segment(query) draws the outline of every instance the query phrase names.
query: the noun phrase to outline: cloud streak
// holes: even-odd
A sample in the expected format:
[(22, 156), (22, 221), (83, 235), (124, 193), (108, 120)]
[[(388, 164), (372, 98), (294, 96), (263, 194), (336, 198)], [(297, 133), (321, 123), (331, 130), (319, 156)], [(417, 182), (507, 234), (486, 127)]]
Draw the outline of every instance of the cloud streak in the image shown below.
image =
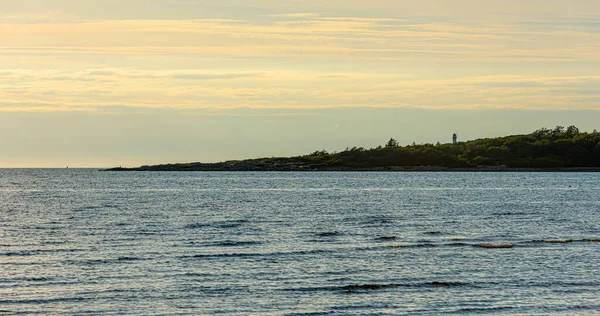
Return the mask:
[(3, 51), (13, 50), (25, 55), (29, 49), (36, 52), (68, 51), (130, 53), (189, 53), (206, 56), (220, 54), (235, 57), (310, 57), (330, 60), (334, 54), (342, 54), (341, 58), (366, 59), (382, 58), (392, 60), (449, 58), (467, 60), (541, 60), (577, 60), (598, 61), (600, 54), (600, 34), (595, 27), (583, 23), (576, 28), (569, 26), (558, 26), (547, 30), (526, 24), (491, 23), (458, 21), (418, 23), (401, 19), (354, 17), (326, 17), (301, 14), (297, 15), (281, 15), (275, 20), (257, 24), (250, 21), (219, 19), (185, 20), (131, 20), (75, 21), (67, 23), (0, 24), (0, 39)]
[[(14, 14), (3, 16), (0, 25), (0, 111), (95, 110), (102, 107), (195, 108), (205, 109), (371, 107), (572, 109), (600, 109), (598, 67), (600, 62), (600, 7), (596, 2), (574, 1), (567, 13), (563, 2), (548, 0), (537, 14), (532, 3), (488, 1), (484, 4), (466, 0), (456, 0), (450, 9), (448, 3), (426, 0), (419, 4), (406, 1), (373, 0), (368, 6), (362, 1), (280, 1), (260, 0), (247, 7), (218, 16), (193, 18), (147, 18), (143, 16), (111, 19), (64, 12), (59, 8), (49, 13)], [(180, 6), (205, 8), (221, 12), (231, 7), (226, 0), (189, 2)], [(462, 7), (464, 14), (443, 14), (444, 10), (456, 11)]]
[(403, 107), (445, 109), (508, 108), (543, 109), (561, 110), (570, 109), (599, 109), (600, 93), (600, 76), (547, 77), (513, 76), (486, 76), (446, 79), (420, 79), (405, 75), (366, 73), (332, 73), (325, 75), (316, 71), (270, 71), (259, 73), (209, 73), (198, 71), (143, 71), (128, 69), (95, 69), (72, 71), (47, 71), (43, 72), (16, 69), (0, 71), (0, 97), (3, 101), (0, 111), (39, 110), (47, 111), (82, 110), (89, 109), (93, 111), (103, 107), (123, 106), (140, 108), (219, 109), (249, 108), (256, 109), (286, 109), (352, 107)]

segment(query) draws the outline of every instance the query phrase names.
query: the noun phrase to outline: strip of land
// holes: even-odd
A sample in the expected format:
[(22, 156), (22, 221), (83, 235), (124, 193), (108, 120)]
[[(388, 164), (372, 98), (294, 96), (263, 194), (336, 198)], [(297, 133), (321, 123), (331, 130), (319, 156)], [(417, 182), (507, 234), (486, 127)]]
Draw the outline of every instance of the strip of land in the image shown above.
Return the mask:
[(324, 150), (314, 152), (307, 155), (292, 157), (264, 158), (208, 163), (194, 162), (157, 165), (134, 168), (112, 168), (107, 171), (388, 171), (409, 172), (413, 171), (498, 172), (600, 172), (600, 134), (595, 131), (591, 133), (581, 132), (574, 126), (565, 128), (559, 126), (553, 129), (542, 128), (530, 134), (481, 139), (453, 144), (415, 144), (408, 146), (399, 146), (397, 141), (392, 138), (385, 145), (369, 149), (358, 147), (348, 148), (344, 151), (330, 153)]

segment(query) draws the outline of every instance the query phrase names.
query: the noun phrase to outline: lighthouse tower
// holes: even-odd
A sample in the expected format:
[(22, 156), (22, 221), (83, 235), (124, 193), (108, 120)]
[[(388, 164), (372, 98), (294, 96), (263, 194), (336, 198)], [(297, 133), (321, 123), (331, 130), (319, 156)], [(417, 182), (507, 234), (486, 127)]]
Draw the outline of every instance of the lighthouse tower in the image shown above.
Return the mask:
[(452, 137), (453, 143), (454, 144), (458, 143), (457, 142), (457, 135), (455, 132)]

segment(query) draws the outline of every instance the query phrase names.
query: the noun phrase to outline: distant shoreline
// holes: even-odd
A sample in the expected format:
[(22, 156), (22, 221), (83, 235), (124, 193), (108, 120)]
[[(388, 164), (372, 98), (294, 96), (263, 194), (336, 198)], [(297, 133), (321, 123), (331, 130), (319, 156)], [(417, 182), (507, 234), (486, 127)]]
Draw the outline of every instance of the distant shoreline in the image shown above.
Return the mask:
[(198, 162), (155, 165), (135, 168), (113, 168), (106, 171), (333, 171), (396, 172), (600, 172), (600, 134), (595, 129), (593, 133), (581, 132), (574, 126), (565, 127), (559, 126), (553, 129), (542, 128), (530, 134), (480, 139), (464, 142), (457, 142), (455, 134), (453, 143), (443, 144), (415, 144), (402, 147), (393, 137), (384, 145), (369, 149), (361, 147), (348, 148), (341, 152), (330, 153), (324, 150), (314, 152), (307, 155), (292, 157), (276, 157), (228, 161), (213, 163), (202, 163)]
[(161, 168), (161, 166), (156, 166), (132, 168), (113, 168), (101, 170), (111, 172), (447, 172), (451, 173), (462, 172), (488, 172), (492, 173), (505, 172), (521, 172), (525, 173), (532, 172), (545, 172), (549, 173), (564, 172), (600, 172), (600, 167), (575, 167), (553, 168), (521, 168), (499, 167), (456, 168), (438, 167), (430, 166), (408, 167), (397, 166), (368, 168), (333, 168), (286, 170), (268, 169), (250, 169), (246, 170), (240, 169), (220, 169), (210, 168), (206, 169), (180, 168), (173, 168), (173, 164), (169, 167)]

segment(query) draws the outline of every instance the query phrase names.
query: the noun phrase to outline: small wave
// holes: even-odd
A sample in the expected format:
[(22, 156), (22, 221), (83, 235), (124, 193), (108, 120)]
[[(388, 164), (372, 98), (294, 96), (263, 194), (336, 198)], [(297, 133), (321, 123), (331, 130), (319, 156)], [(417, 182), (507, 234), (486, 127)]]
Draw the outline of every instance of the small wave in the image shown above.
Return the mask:
[(48, 245), (59, 245), (66, 244), (69, 242), (64, 240), (59, 241), (55, 240), (47, 240), (49, 241), (44, 241), (43, 244)]
[(236, 228), (241, 226), (244, 224), (241, 222), (236, 222), (238, 223), (231, 222), (233, 223), (222, 223), (215, 225), (216, 227), (221, 228)]
[(187, 273), (179, 274), (176, 276), (191, 277), (212, 277), (216, 276), (214, 274), (206, 273), (195, 273), (189, 272)]
[(306, 250), (308, 251), (284, 252), (262, 253), (227, 253), (205, 254), (200, 254), (188, 256), (184, 256), (181, 258), (235, 258), (258, 257), (277, 257), (281, 256), (302, 255), (306, 255), (324, 253), (330, 253), (334, 251), (328, 250)]
[(0, 253), (0, 256), (30, 256), (35, 254), (31, 251), (13, 251), (11, 252), (6, 252)]
[(79, 264), (86, 265), (91, 265), (108, 264), (113, 263), (114, 260), (106, 259), (91, 259), (87, 260), (82, 260), (78, 262)]
[(535, 240), (523, 241), (519, 243), (521, 244), (535, 244), (544, 243), (544, 242), (543, 238), (542, 240)]
[(53, 280), (53, 278), (45, 277), (31, 277), (30, 278), (26, 278), (22, 279), (25, 281), (32, 282), (47, 282)]
[(146, 260), (145, 258), (137, 257), (130, 257), (124, 256), (126, 257), (120, 257), (115, 260), (120, 261), (133, 261)]
[(141, 231), (132, 231), (127, 233), (127, 235), (131, 236), (132, 235), (137, 236), (135, 235), (150, 236), (156, 236), (165, 235), (165, 232), (163, 231), (156, 230), (154, 231), (148, 230), (145, 230)]
[(216, 228), (236, 228), (241, 226), (244, 224), (250, 222), (246, 220), (230, 220), (228, 221), (221, 221), (206, 223), (195, 223), (189, 224), (184, 226), (184, 228), (189, 229), (194, 229), (211, 227)]
[(21, 277), (19, 278), (11, 278), (3, 279), (5, 278), (0, 279), (0, 283), (9, 282), (48, 282), (54, 280), (53, 278), (45, 277)]
[(402, 284), (392, 283), (388, 284), (359, 284), (343, 286), (340, 290), (349, 291), (357, 291), (376, 290), (398, 287), (402, 286)]
[(378, 237), (377, 240), (382, 241), (387, 241), (396, 240), (397, 238), (397, 236), (381, 236), (383, 237)]
[(566, 288), (573, 287), (593, 287), (597, 288), (600, 287), (600, 281), (588, 280), (584, 280), (580, 281), (556, 281), (549, 283), (541, 283), (546, 285), (547, 286), (554, 286), (558, 285), (562, 286)]
[(123, 256), (115, 258), (95, 259), (73, 260), (64, 261), (70, 264), (81, 265), (87, 265), (91, 266), (96, 265), (113, 264), (118, 263), (123, 263), (135, 261), (149, 260), (148, 258)]
[(586, 310), (596, 311), (600, 310), (600, 305), (597, 304), (593, 305), (595, 304), (583, 305), (579, 304), (577, 305), (569, 306), (565, 308), (564, 309), (564, 310), (571, 311), (588, 311)]
[(257, 253), (233, 253), (229, 254), (201, 254), (189, 256), (185, 256), (183, 257), (200, 258), (228, 258), (233, 257), (237, 258), (252, 257), (260, 257), (265, 256), (265, 254)]
[(490, 215), (495, 216), (506, 216), (523, 215), (530, 215), (529, 213), (523, 212), (496, 212), (498, 213), (493, 213)]
[(492, 249), (509, 248), (513, 248), (514, 245), (512, 244), (477, 244), (474, 246), (481, 248)]
[(600, 242), (600, 238), (585, 238), (583, 239), (549, 239), (533, 240), (520, 242), (520, 244), (562, 244), (580, 242)]
[(445, 246), (456, 247), (460, 247), (473, 246), (473, 244), (461, 242), (455, 242), (453, 243), (448, 243), (443, 245)]
[(429, 232), (425, 232), (422, 234), (427, 235), (440, 235), (443, 233), (439, 231), (427, 231)]
[(454, 314), (475, 313), (482, 313), (499, 312), (503, 311), (512, 310), (516, 308), (517, 307), (511, 306), (500, 306), (498, 307), (470, 307), (460, 308), (454, 311), (449, 312), (449, 313)]
[(76, 212), (84, 211), (100, 209), (103, 208), (100, 206), (87, 206), (83, 207), (74, 209), (72, 210)]
[(220, 247), (230, 247), (249, 246), (262, 245), (263, 243), (262, 242), (254, 241), (223, 241), (221, 242), (211, 243), (206, 245)]
[(363, 219), (361, 219), (360, 222), (363, 225), (370, 226), (375, 225), (379, 226), (380, 225), (387, 225), (391, 224), (395, 222), (395, 218), (388, 216), (372, 216), (374, 217), (370, 217)]
[(81, 297), (65, 297), (63, 298), (37, 299), (13, 299), (15, 300), (7, 299), (0, 299), (0, 304), (15, 304), (19, 305), (26, 304), (45, 304), (56, 303), (77, 302), (88, 301), (93, 298)]
[(582, 241), (587, 242), (600, 242), (600, 238), (585, 238), (587, 239), (582, 239)]
[(443, 287), (453, 287), (464, 286), (468, 285), (468, 283), (458, 282), (441, 282), (436, 281), (432, 282), (424, 283), (423, 286)]
[(331, 237), (338, 236), (342, 235), (342, 232), (336, 231), (330, 231), (332, 232), (327, 232), (317, 233), (316, 235), (320, 237)]
[(14, 251), (0, 252), (0, 256), (31, 256), (48, 253), (70, 252), (75, 252), (83, 250), (81, 249), (33, 249), (31, 250), (18, 250)]
[(426, 243), (408, 244), (398, 245), (386, 246), (386, 248), (423, 248), (444, 247), (473, 247), (493, 249), (494, 248), (513, 248), (515, 244), (493, 243), (487, 243), (475, 244), (469, 243), (457, 242), (455, 243), (443, 243), (445, 244)]
[(118, 207), (121, 205), (114, 203), (102, 203), (102, 205), (98, 207), (98, 206), (95, 208), (111, 208)]
[(287, 316), (317, 316), (326, 315), (335, 314), (335, 312), (331, 311), (327, 312), (296, 312), (285, 314)]
[(192, 223), (194, 224), (189, 224), (184, 226), (185, 229), (196, 229), (201, 228), (213, 226), (211, 224), (201, 223)]
[(468, 286), (468, 283), (439, 281), (435, 281), (431, 282), (411, 283), (375, 283), (355, 284), (340, 286), (319, 287), (307, 288), (290, 288), (285, 290), (290, 291), (315, 292), (322, 291), (332, 291), (355, 292), (373, 291), (382, 290), (393, 288), (436, 288), (453, 287)]
[(438, 245), (430, 243), (422, 243), (418, 244), (412, 244), (398, 245), (386, 246), (386, 248), (396, 248), (394, 249), (403, 248), (430, 248), (437, 247)]
[(560, 240), (560, 239), (558, 240), (545, 240), (542, 242), (547, 243), (571, 243), (574, 241), (571, 239), (566, 239)]

